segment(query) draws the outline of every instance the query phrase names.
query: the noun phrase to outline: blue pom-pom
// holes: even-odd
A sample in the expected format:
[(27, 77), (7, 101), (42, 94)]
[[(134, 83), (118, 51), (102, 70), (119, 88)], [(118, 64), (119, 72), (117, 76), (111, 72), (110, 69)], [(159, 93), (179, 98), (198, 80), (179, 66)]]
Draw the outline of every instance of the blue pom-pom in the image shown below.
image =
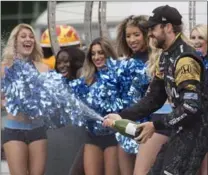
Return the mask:
[(8, 112), (15, 116), (19, 113), (25, 114), (28, 118), (32, 119), (39, 118), (45, 121), (45, 123), (48, 127), (55, 128), (61, 125), (67, 125), (68, 123), (72, 123), (80, 126), (86, 124), (87, 118), (98, 120), (102, 119), (99, 114), (94, 111), (85, 105), (81, 100), (77, 99), (75, 95), (72, 90), (62, 77), (62, 75), (57, 73), (53, 71), (43, 73), (39, 73), (31, 62), (16, 59), (13, 64), (10, 68), (6, 69), (4, 78), (2, 80), (2, 91), (5, 95), (6, 99), (6, 108)]
[[(120, 66), (119, 70), (121, 86), (120, 93), (121, 91), (122, 100), (124, 108), (126, 108), (138, 102), (144, 95), (147, 89), (150, 79), (147, 75), (146, 72), (146, 66), (141, 60), (137, 59), (131, 59), (122, 60)], [(122, 135), (118, 133), (116, 133), (116, 137), (118, 142), (125, 152), (132, 154), (136, 154), (138, 151), (138, 144), (132, 139)], [(148, 118), (144, 118), (147, 119), (148, 121)], [(144, 121), (139, 121), (142, 122)]]
[(116, 138), (119, 144), (124, 151), (130, 154), (137, 154), (138, 152), (139, 145), (136, 143), (136, 141), (128, 137), (122, 135), (118, 133), (116, 133)]
[[(91, 108), (93, 109), (102, 116), (104, 116), (109, 113), (122, 111), (123, 107), (123, 103), (121, 97), (120, 99), (119, 84), (119, 79), (117, 71), (115, 71), (120, 63), (116, 60), (111, 59), (107, 59), (106, 66), (95, 73), (95, 76), (96, 82), (91, 85), (86, 85), (85, 81), (81, 78), (82, 79), (75, 80), (69, 83), (76, 95), (86, 104)], [(94, 121), (88, 120), (87, 123), (87, 129), (92, 133), (95, 135), (106, 135), (110, 134), (115, 133), (115, 130), (108, 128), (103, 127), (101, 122), (99, 121)]]

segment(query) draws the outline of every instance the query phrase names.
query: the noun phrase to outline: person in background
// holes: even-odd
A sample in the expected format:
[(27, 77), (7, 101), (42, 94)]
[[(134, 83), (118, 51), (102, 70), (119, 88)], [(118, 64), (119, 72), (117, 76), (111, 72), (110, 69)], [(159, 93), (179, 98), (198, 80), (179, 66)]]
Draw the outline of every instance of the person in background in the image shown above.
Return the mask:
[[(5, 128), (2, 136), (3, 138), (3, 146), (11, 175), (44, 175), (45, 171), (46, 158), (47, 146), (47, 139), (46, 130), (41, 120), (31, 120), (26, 116), (19, 112), (16, 116), (14, 116), (8, 112), (7, 119), (5, 122)], [(49, 67), (44, 64), (40, 62), (43, 56), (41, 47), (37, 40), (33, 29), (30, 25), (26, 24), (19, 24), (14, 28), (10, 34), (7, 44), (3, 51), (3, 57), (1, 73), (1, 77), (4, 77), (5, 73), (4, 71), (6, 67), (12, 66), (15, 59), (22, 59), (26, 60), (35, 67), (38, 72), (45, 72), (49, 71)], [(3, 99), (6, 101), (8, 99)]]
[(55, 70), (63, 75), (63, 77), (67, 78), (68, 80), (72, 80), (77, 78), (80, 77), (81, 71), (81, 69), (83, 65), (85, 58), (85, 53), (81, 50), (79, 48), (73, 47), (67, 47), (69, 48), (64, 48), (60, 50), (57, 54), (55, 64)]
[[(81, 41), (78, 33), (75, 28), (69, 25), (57, 25), (56, 28), (57, 39), (60, 47), (60, 53), (61, 55), (67, 52), (67, 56), (70, 52), (70, 57), (65, 58), (68, 62), (68, 59), (72, 58), (74, 60), (70, 61), (71, 65), (70, 65), (72, 69), (70, 70), (70, 74), (68, 74), (68, 70), (60, 70), (62, 71), (66, 71), (65, 73), (69, 75), (69, 77), (65, 80), (74, 79), (76, 78), (76, 74), (79, 75), (84, 61), (85, 55), (81, 48)], [(42, 33), (41, 40), (41, 46), (43, 50), (44, 57), (42, 60), (43, 63), (47, 65), (52, 69), (55, 69), (58, 73), (57, 65), (60, 65), (56, 61), (57, 56), (53, 55), (51, 43), (49, 35), (49, 30), (47, 29)], [(84, 151), (81, 148), (77, 155), (74, 154), (76, 153), (71, 154), (67, 157), (63, 154), (59, 154), (59, 158), (64, 160), (64, 158), (70, 158), (70, 162), (68, 163), (72, 164), (73, 160), (74, 159), (79, 160), (73, 163), (76, 165), (71, 165), (67, 167), (66, 166), (65, 164), (60, 165), (56, 170), (56, 172), (52, 171), (53, 170), (48, 167), (50, 166), (48, 163), (47, 170), (49, 174), (54, 173), (59, 173), (61, 170), (61, 168), (66, 171), (68, 171), (65, 169), (69, 168), (74, 173), (73, 167), (79, 167), (81, 166), (77, 166), (77, 162), (81, 161), (82, 157), (83, 158), (82, 154), (78, 154)], [(79, 132), (77, 128), (72, 125), (69, 125), (66, 127), (54, 130), (48, 130), (48, 135), (51, 139), (50, 140), (51, 142), (55, 142), (54, 137), (56, 137), (60, 134), (61, 136), (57, 139), (60, 139), (60, 143), (64, 138), (62, 134), (64, 133), (62, 132)], [(68, 143), (66, 138), (63, 146), (59, 145), (58, 144), (55, 148), (56, 143), (55, 143), (49, 145), (49, 150), (53, 149), (52, 150), (52, 152), (58, 151), (67, 147), (67, 143), (69, 148), (72, 144)], [(51, 154), (49, 158), (49, 163), (53, 163), (56, 164), (56, 162), (54, 158), (55, 154)], [(68, 138), (69, 136), (71, 140), (74, 137), (68, 133)], [(78, 168), (76, 169), (83, 170), (83, 166), (82, 168)], [(81, 133), (80, 137), (84, 137), (83, 133), (82, 135)], [(60, 63), (63, 64), (63, 62), (61, 59)], [(78, 148), (77, 144), (79, 143), (74, 143)], [(80, 145), (82, 141), (80, 139)], [(61, 51), (65, 50), (65, 52)]]
[[(206, 73), (208, 76), (208, 58), (207, 41), (207, 25), (203, 24), (199, 24), (195, 26), (194, 26), (192, 30), (191, 31), (190, 36), (191, 42), (192, 40), (193, 45), (198, 53), (203, 59), (204, 64), (205, 64)], [(202, 166), (199, 174), (202, 175), (207, 175), (208, 173), (208, 153), (207, 153), (202, 163)], [(208, 87), (208, 77), (205, 82), (205, 87)], [(208, 104), (207, 107), (208, 109)]]
[[(71, 26), (67, 25), (57, 25), (56, 28), (57, 39), (59, 44), (60, 48), (75, 47), (81, 48), (81, 41), (77, 31)], [(55, 65), (55, 56), (54, 56), (52, 51), (50, 39), (49, 35), (49, 31), (50, 30), (46, 29), (41, 36), (41, 40), (40, 43), (43, 50), (44, 57), (42, 60), (42, 62), (46, 64), (52, 69), (54, 69)]]
[[(76, 47), (69, 47), (62, 49), (57, 53), (55, 65), (55, 69), (57, 72), (62, 74), (66, 81), (66, 83), (75, 79), (79, 77), (80, 75), (81, 69), (83, 65), (85, 57), (85, 53), (83, 51)], [(83, 138), (84, 137), (80, 137), (77, 143), (75, 138), (73, 143), (70, 144), (75, 147), (80, 147), (77, 154), (72, 153), (71, 154), (69, 149), (70, 158), (73, 159), (72, 163), (74, 164), (70, 165), (70, 170), (69, 174), (72, 175), (84, 175), (83, 153), (84, 147), (80, 144), (84, 144), (85, 142)], [(72, 140), (72, 137), (77, 137), (77, 133), (78, 129), (81, 130), (75, 126), (71, 125), (68, 125), (68, 130), (70, 126), (70, 131), (71, 131), (69, 136)], [(79, 144), (81, 145), (76, 145)]]

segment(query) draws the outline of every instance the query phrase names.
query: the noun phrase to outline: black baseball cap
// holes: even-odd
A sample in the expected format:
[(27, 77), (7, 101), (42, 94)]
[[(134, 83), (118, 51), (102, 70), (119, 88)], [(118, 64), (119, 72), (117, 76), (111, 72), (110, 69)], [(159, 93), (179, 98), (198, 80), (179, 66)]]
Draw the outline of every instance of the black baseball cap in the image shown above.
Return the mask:
[(166, 6), (162, 6), (158, 7), (151, 12), (155, 15), (149, 17), (147, 24), (145, 27), (148, 28), (154, 27), (155, 25), (160, 24), (165, 24), (170, 23), (176, 25), (181, 25), (182, 23), (182, 17), (178, 10), (176, 8), (168, 6), (169, 5), (164, 5)]

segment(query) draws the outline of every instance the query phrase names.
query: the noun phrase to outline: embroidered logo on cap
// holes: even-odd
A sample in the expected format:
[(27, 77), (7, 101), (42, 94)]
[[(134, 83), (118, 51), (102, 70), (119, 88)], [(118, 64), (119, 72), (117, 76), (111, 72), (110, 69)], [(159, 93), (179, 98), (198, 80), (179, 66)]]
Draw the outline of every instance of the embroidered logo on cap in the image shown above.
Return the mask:
[(167, 19), (163, 17), (162, 16), (162, 21), (167, 21)]

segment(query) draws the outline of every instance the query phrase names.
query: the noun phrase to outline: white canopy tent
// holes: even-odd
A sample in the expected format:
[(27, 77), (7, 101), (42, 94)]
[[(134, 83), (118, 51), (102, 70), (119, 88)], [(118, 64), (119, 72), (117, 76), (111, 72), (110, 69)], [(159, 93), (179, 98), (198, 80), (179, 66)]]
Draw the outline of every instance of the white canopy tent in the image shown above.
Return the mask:
[[(121, 21), (128, 16), (133, 15), (151, 15), (153, 9), (159, 6), (167, 4), (176, 8), (177, 8), (183, 17), (184, 27), (185, 32), (188, 34), (189, 28), (189, 2), (187, 1), (185, 2), (107, 2), (106, 14), (106, 18), (108, 26), (109, 33), (112, 39), (114, 39), (116, 35), (116, 25)], [(64, 2), (56, 4), (56, 24), (68, 24), (73, 26), (78, 31), (83, 41), (85, 39), (84, 34), (84, 18), (85, 2)], [(203, 1), (204, 2), (200, 2), (196, 1), (196, 24), (203, 23), (207, 23), (207, 2)], [(44, 29), (48, 27), (47, 20), (47, 9), (32, 23), (34, 27), (38, 36), (40, 36)], [(98, 37), (98, 2), (94, 2), (92, 14), (92, 33), (93, 37)]]

